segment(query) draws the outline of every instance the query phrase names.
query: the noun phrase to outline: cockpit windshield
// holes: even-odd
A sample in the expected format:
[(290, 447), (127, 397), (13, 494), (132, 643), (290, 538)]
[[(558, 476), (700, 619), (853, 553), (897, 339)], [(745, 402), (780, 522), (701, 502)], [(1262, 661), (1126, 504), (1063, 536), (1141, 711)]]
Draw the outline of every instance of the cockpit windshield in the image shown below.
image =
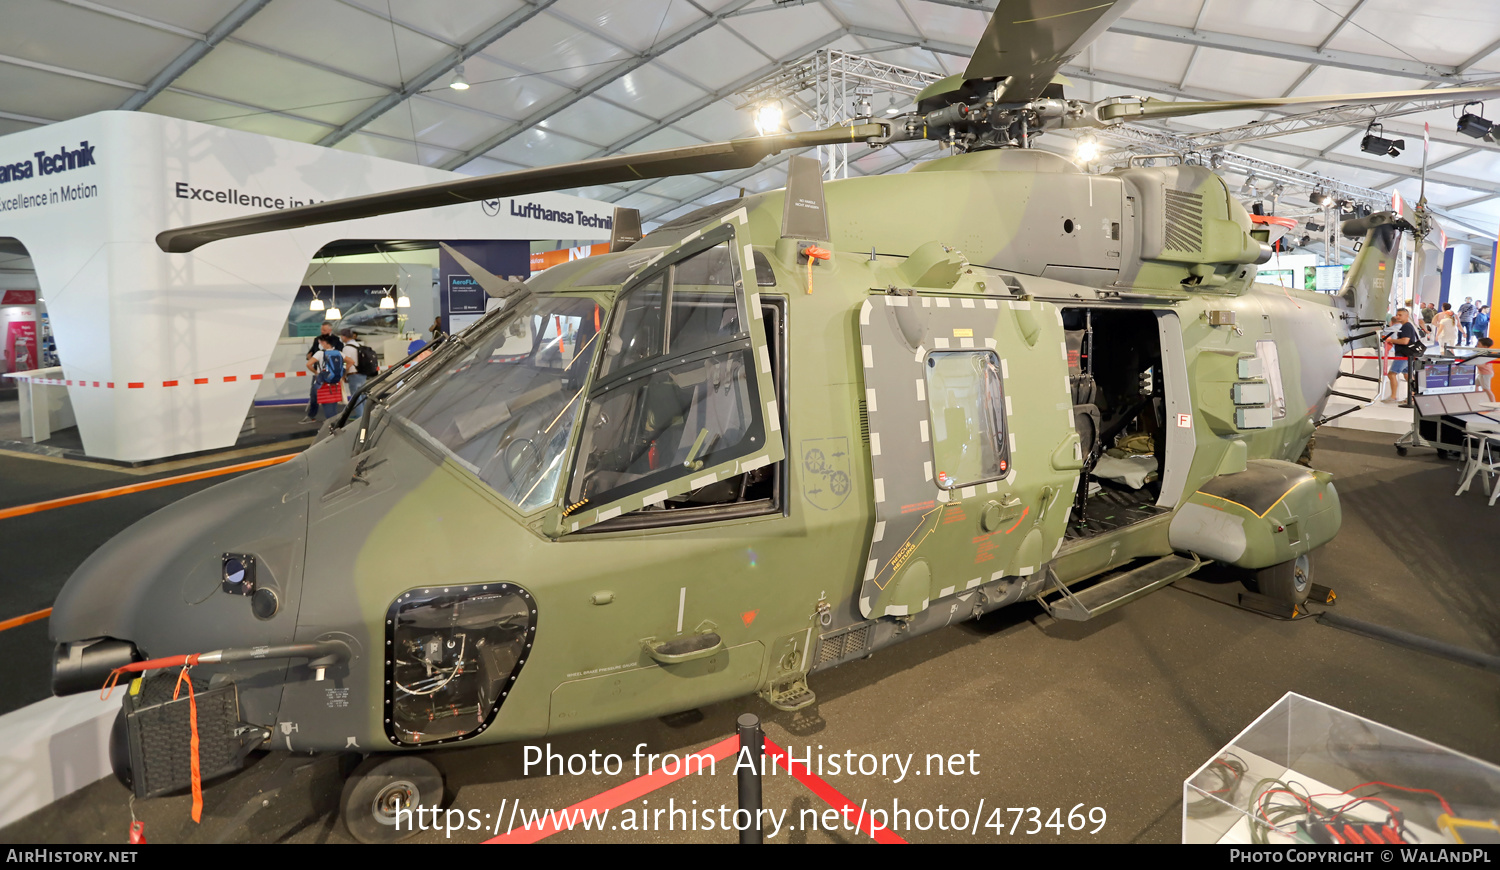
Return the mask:
[(467, 332), (457, 339), (466, 347), (442, 362), (445, 371), (393, 402), (391, 414), (420, 438), (437, 444), (525, 514), (553, 502), (562, 473), (566, 451), (583, 399), (582, 394), (599, 345), (598, 339), (604, 312), (592, 299), (531, 294), (517, 302), (515, 310), (492, 326)]

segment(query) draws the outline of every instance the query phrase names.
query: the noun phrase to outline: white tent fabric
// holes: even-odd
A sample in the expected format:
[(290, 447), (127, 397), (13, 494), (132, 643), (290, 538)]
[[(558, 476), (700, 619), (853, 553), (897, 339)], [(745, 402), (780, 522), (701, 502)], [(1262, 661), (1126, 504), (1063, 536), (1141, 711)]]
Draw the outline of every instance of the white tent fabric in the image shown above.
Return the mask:
[[(726, 100), (738, 87), (818, 48), (835, 48), (945, 75), (961, 72), (995, 0), (490, 0), (196, 0), (6, 0), (0, 39), (0, 135), (111, 108), (137, 109), (473, 174), (754, 134), (751, 117)], [(1063, 70), (1083, 99), (1135, 93), (1160, 98), (1208, 99), (1420, 88), (1500, 78), (1500, 5), (1482, 0), (1254, 0), (1138, 0), (1114, 28)], [(1240, 146), (1243, 153), (1416, 198), (1422, 122), (1434, 129), (1428, 197), (1478, 229), (1500, 224), (1500, 150), (1455, 133), (1453, 113), (1445, 110), (1394, 118), (1384, 128), (1410, 145), (1398, 159), (1363, 154), (1358, 148), (1363, 126), (1323, 129)], [(648, 220), (663, 220), (742, 188), (780, 187), (782, 172), (774, 168), (586, 189), (575, 193), (639, 207)], [(853, 159), (852, 173), (900, 172), (936, 150), (930, 143), (912, 143)], [(1236, 113), (1164, 124), (1184, 132), (1253, 121), (1263, 115)], [(469, 90), (447, 87), (461, 62)], [(1062, 136), (1042, 146), (1065, 147)]]

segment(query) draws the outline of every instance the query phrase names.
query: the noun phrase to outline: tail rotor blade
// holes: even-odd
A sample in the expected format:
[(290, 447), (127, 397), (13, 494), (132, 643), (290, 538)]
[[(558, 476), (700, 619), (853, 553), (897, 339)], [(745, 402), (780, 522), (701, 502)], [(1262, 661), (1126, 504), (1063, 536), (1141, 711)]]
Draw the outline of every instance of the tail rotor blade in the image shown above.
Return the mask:
[(1423, 156), (1421, 170), (1421, 178), (1419, 202), (1426, 204), (1425, 195), (1426, 176), (1429, 157), (1430, 145), (1430, 124), (1424, 121), (1423, 150)]

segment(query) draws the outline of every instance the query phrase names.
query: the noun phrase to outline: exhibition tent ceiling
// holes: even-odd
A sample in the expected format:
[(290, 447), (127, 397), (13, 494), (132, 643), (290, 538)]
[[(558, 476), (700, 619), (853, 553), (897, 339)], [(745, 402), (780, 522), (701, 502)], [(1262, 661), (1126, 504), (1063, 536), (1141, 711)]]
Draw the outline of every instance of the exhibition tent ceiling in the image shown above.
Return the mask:
[[(837, 49), (944, 76), (962, 71), (995, 0), (490, 0), (5, 0), (5, 27), (0, 30), (0, 135), (111, 108), (141, 110), (473, 174), (755, 135), (751, 113), (730, 98), (747, 84), (821, 48)], [(1213, 99), (1427, 88), (1500, 80), (1500, 3), (1465, 0), (1139, 0), (1109, 32), (1062, 70), (1074, 83), (1069, 96), (1092, 100), (1130, 93), (1166, 99)], [(1406, 138), (1409, 147), (1396, 159), (1360, 152), (1363, 122), (1233, 146), (1241, 154), (1417, 198), (1423, 121), (1433, 128), (1428, 198), (1462, 222), (1453, 235), (1492, 235), (1500, 220), (1500, 149), (1455, 133), (1453, 109), (1396, 117), (1385, 124), (1386, 136)], [(665, 219), (743, 188), (754, 192), (783, 186), (785, 167), (775, 160), (756, 169), (587, 188), (575, 193), (639, 208), (648, 220)], [(939, 152), (935, 143), (914, 142), (878, 151), (851, 150), (851, 174), (899, 172)], [(1234, 112), (1159, 125), (1185, 133), (1276, 117)], [(1042, 146), (1067, 151), (1066, 137), (1043, 138)], [(460, 63), (468, 90), (450, 88)]]

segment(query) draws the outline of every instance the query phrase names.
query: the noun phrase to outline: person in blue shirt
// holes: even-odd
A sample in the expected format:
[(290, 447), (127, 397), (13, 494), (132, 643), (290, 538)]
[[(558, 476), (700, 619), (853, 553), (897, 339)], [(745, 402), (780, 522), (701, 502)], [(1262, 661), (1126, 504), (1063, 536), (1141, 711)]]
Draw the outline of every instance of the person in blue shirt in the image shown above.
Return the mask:
[[(337, 387), (340, 399), (334, 403), (317, 402), (325, 420), (337, 413), (342, 403), (342, 386), (345, 376), (345, 364), (341, 350), (337, 349), (334, 343), (337, 339), (329, 335), (324, 335), (317, 338), (321, 349), (318, 370), (315, 377), (315, 388), (320, 392), (329, 386)], [(315, 393), (314, 398), (321, 398)]]

